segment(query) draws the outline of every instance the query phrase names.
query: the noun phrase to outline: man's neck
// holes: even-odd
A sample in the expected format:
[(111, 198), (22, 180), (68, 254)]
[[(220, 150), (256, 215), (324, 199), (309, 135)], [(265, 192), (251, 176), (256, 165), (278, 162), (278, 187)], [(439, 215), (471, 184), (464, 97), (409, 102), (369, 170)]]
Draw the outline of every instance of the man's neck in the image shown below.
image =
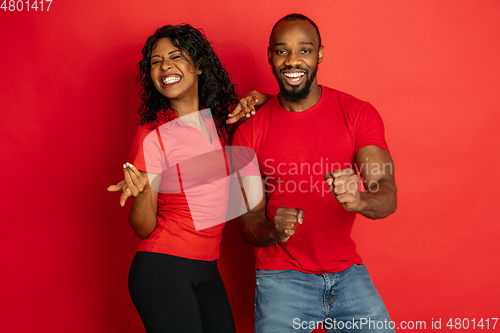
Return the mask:
[(306, 110), (310, 108), (316, 104), (319, 100), (321, 96), (322, 90), (320, 86), (315, 82), (312, 86), (309, 95), (304, 99), (300, 101), (296, 102), (291, 102), (287, 101), (283, 98), (281, 94), (278, 95), (278, 99), (282, 107), (287, 110), (293, 112), (301, 112)]

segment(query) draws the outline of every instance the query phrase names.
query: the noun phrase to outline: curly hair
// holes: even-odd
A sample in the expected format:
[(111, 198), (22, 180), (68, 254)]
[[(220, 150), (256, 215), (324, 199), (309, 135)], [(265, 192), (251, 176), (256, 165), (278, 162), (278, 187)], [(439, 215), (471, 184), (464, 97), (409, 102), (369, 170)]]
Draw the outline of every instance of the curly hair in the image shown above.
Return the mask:
[(167, 25), (159, 29), (151, 36), (147, 40), (142, 50), (143, 57), (139, 64), (139, 71), (137, 79), (141, 86), (139, 94), (141, 101), (141, 105), (138, 111), (141, 126), (150, 122), (154, 128), (159, 114), (163, 114), (169, 120), (167, 110), (171, 107), (169, 99), (161, 94), (155, 87), (150, 75), (151, 65), (151, 54), (160, 38), (170, 38), (173, 46), (188, 54), (192, 59), (194, 63), (202, 72), (198, 78), (198, 93), (200, 105), (211, 109), (218, 135), (228, 141), (230, 133), (226, 120), (228, 113), (236, 106), (239, 101), (234, 85), (230, 80), (229, 75), (213, 50), (210, 43), (202, 32), (188, 24), (182, 25)]

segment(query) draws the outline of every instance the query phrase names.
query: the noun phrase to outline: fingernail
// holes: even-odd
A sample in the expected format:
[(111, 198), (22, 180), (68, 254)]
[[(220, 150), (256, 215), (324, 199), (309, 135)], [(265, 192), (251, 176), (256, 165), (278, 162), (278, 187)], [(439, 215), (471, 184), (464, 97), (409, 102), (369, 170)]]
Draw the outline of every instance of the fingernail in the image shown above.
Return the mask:
[(252, 111), (251, 114), (254, 115), (255, 115), (255, 111)]
[(127, 166), (126, 164), (123, 164), (123, 167), (124, 169), (128, 167)]

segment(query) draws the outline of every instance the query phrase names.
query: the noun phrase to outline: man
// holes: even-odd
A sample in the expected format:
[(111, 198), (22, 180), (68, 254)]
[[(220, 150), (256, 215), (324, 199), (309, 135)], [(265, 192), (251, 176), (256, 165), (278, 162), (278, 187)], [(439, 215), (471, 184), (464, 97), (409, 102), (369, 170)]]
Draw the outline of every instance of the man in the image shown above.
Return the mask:
[[(256, 247), (256, 277), (255, 332), (309, 332), (321, 326), (329, 332), (393, 332), (393, 326), (381, 298), (375, 288), (350, 236), (353, 223), (358, 213), (372, 219), (381, 219), (396, 211), (396, 189), (394, 177), (394, 166), (385, 141), (383, 123), (377, 111), (369, 104), (346, 94), (318, 84), (316, 77), (317, 65), (322, 62), (324, 51), (317, 26), (308, 18), (299, 14), (290, 14), (278, 21), (271, 32), (268, 54), (269, 61), (280, 87), (280, 93), (268, 102), (236, 132), (232, 145), (250, 147), (255, 151), (260, 170), (240, 173), (249, 211), (238, 219), (245, 240)], [(235, 165), (244, 164), (252, 157), (235, 155)], [(359, 190), (358, 171), (366, 191)]]

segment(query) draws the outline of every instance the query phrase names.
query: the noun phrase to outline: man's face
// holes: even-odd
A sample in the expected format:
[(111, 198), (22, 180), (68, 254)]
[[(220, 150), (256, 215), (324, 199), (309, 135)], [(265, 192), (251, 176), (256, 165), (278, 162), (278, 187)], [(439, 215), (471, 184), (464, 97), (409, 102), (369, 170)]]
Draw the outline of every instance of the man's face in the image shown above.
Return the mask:
[(308, 21), (283, 21), (278, 24), (271, 38), (271, 44), (268, 53), (269, 63), (272, 65), (274, 74), (280, 87), (280, 93), (285, 100), (291, 102), (298, 102), (308, 97), (313, 84), (317, 85), (316, 78), (317, 65), (322, 61), (323, 53), (323, 47), (319, 45), (319, 39), (315, 29)]

